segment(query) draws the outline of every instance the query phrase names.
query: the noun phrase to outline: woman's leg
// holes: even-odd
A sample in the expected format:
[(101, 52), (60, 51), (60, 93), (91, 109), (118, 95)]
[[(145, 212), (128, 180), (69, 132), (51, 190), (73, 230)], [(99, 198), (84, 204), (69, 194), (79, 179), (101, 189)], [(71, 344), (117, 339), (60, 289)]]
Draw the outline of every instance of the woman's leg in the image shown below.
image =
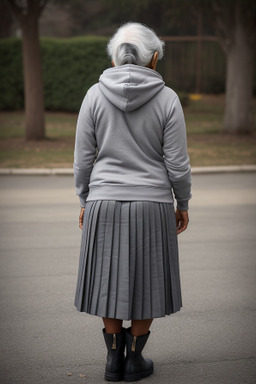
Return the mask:
[(149, 329), (153, 320), (154, 319), (147, 319), (145, 320), (132, 320), (131, 333), (134, 336), (139, 336), (148, 334)]
[(108, 318), (103, 318), (102, 317), (105, 328), (106, 333), (111, 334), (118, 334), (122, 332), (122, 326), (123, 320)]
[[(147, 319), (145, 320), (132, 320), (131, 333), (134, 336), (139, 336), (147, 334), (150, 327), (152, 323), (153, 319)], [(123, 320), (107, 318), (102, 318), (105, 327), (106, 333), (113, 333), (111, 334), (117, 333), (121, 333)]]

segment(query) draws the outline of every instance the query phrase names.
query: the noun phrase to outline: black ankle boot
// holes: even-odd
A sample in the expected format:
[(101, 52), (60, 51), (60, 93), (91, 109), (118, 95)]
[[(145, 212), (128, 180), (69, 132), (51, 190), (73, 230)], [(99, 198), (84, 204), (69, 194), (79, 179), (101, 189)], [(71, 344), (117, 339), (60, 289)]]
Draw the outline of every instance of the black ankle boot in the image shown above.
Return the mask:
[(126, 345), (127, 351), (124, 368), (124, 381), (130, 382), (139, 380), (148, 376), (152, 374), (154, 370), (153, 361), (149, 359), (144, 358), (141, 353), (145, 345), (150, 334), (150, 330), (147, 335), (137, 336), (132, 336), (130, 332), (131, 328), (125, 329)]
[(122, 332), (119, 334), (107, 334), (104, 327), (103, 333), (106, 344), (108, 350), (106, 367), (105, 372), (105, 380), (110, 381), (119, 381), (123, 379), (124, 365), (124, 359), (125, 339), (125, 335), (124, 328), (122, 328)]

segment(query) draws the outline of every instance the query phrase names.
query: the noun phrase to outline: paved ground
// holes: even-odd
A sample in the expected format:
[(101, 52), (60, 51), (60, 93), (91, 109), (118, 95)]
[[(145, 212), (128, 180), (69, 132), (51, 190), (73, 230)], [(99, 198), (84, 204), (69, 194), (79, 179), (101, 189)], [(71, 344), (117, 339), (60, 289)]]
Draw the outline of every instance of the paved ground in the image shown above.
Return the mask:
[[(73, 179), (69, 176), (1, 176), (0, 181), (1, 246), (0, 269), (1, 339), (0, 343), (1, 351), (0, 384), (12, 383), (27, 384), (103, 383), (104, 362), (106, 353), (101, 332), (101, 319), (77, 312), (73, 304), (81, 233), (77, 225), (80, 204), (74, 194)], [(197, 384), (220, 383), (247, 384), (256, 382), (256, 302), (255, 298), (256, 274), (256, 173), (216, 175), (194, 175), (193, 180), (193, 198), (190, 211), (190, 229), (179, 238), (183, 305), (182, 311), (172, 316), (156, 320), (152, 326), (152, 334), (145, 349), (145, 355), (152, 358), (155, 363), (155, 375), (142, 381), (148, 383)]]

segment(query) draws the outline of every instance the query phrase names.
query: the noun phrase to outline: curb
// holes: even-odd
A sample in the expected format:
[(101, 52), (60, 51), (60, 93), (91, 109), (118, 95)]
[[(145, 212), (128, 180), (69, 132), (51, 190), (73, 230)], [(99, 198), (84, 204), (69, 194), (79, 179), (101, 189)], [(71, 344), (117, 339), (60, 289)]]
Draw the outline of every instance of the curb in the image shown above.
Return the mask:
[(12, 175), (41, 176), (45, 176), (68, 175), (72, 175), (73, 177), (73, 168), (0, 168), (0, 175)]
[[(73, 176), (73, 168), (0, 168), (0, 175), (14, 175), (37, 176), (65, 176), (69, 175)], [(231, 166), (216, 166), (194, 167), (191, 168), (192, 174), (210, 174), (227, 173), (250, 172), (256, 172), (256, 165), (240, 165), (238, 166), (235, 165)]]
[(210, 174), (225, 173), (229, 173), (248, 172), (256, 172), (256, 165), (234, 165), (232, 166), (217, 166), (193, 167), (191, 168), (192, 174)]

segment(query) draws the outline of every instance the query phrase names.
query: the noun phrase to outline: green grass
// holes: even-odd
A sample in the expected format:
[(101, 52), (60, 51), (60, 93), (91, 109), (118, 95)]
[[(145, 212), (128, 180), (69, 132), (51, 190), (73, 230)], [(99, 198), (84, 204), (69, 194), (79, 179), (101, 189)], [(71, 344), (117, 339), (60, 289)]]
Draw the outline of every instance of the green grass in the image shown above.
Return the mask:
[(75, 134), (75, 129), (77, 117), (77, 114), (50, 113), (46, 115), (46, 136), (50, 138), (60, 138), (64, 137), (69, 138), (74, 138)]
[(20, 137), (24, 136), (25, 129), (24, 126), (24, 113), (22, 112), (1, 112), (0, 117), (0, 139), (2, 139)]
[[(77, 116), (76, 114), (47, 112), (45, 113), (46, 133), (47, 138), (53, 138), (74, 137), (76, 124)], [(0, 139), (7, 138), (15, 138), (24, 137), (25, 133), (25, 119), (23, 110), (18, 112), (0, 112)]]
[[(50, 112), (45, 112), (47, 140), (26, 142), (24, 138), (25, 127), (23, 110), (18, 112), (0, 112), (0, 167), (71, 167), (73, 160), (75, 130), (77, 114)], [(205, 96), (200, 100), (190, 102), (189, 106), (184, 108), (184, 112), (187, 125), (188, 141), (188, 149), (192, 166), (229, 165), (256, 164), (256, 132), (249, 136), (239, 136), (223, 135), (221, 132), (224, 110), (224, 96)]]
[(188, 135), (195, 134), (217, 134), (221, 133), (222, 124), (224, 113), (224, 100), (223, 96), (216, 97), (212, 96), (204, 96), (201, 100), (195, 101), (190, 101), (189, 106), (184, 108), (184, 112), (187, 126), (187, 131)]
[(248, 138), (233, 138), (229, 136), (224, 136), (220, 135), (219, 137), (215, 137), (214, 140), (209, 140), (209, 137), (202, 136), (188, 137), (188, 145), (190, 158), (192, 166), (226, 165), (235, 165), (256, 164), (256, 138), (252, 141)]
[(72, 165), (73, 149), (67, 149), (63, 150), (56, 148), (57, 149), (37, 150), (25, 150), (21, 149), (13, 151), (1, 151), (0, 156), (0, 161), (1, 167), (11, 167), (24, 168), (28, 167), (30, 168), (53, 167), (71, 167)]

